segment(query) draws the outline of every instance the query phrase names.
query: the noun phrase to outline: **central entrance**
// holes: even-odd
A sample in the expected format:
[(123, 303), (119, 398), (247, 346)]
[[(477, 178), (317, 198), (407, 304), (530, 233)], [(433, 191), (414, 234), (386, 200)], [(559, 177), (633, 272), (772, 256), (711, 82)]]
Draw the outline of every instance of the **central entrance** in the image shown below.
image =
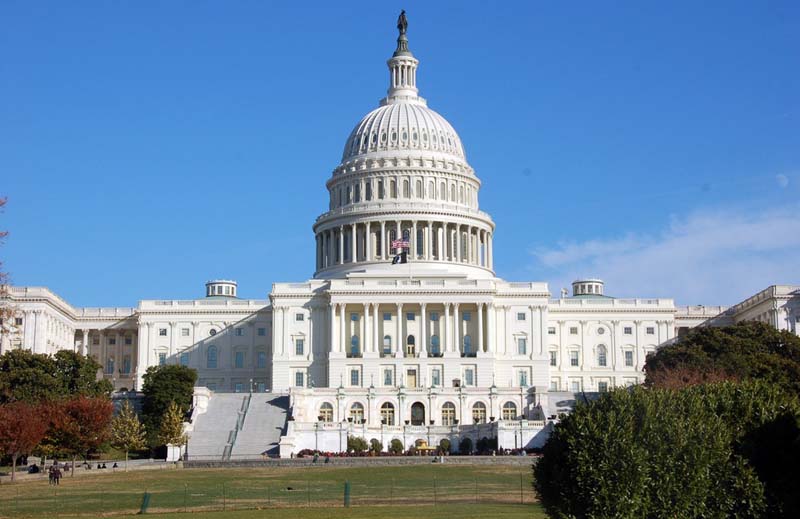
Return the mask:
[(415, 402), (411, 407), (411, 425), (425, 425), (425, 409), (423, 404), (419, 402)]

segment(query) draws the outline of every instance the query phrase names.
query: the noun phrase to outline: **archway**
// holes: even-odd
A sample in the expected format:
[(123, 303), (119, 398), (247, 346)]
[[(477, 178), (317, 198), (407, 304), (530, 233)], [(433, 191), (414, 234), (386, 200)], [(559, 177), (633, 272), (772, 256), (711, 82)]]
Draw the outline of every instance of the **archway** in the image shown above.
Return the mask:
[(411, 407), (411, 421), (410, 419), (412, 425), (425, 425), (425, 408), (423, 404), (419, 402), (415, 402)]

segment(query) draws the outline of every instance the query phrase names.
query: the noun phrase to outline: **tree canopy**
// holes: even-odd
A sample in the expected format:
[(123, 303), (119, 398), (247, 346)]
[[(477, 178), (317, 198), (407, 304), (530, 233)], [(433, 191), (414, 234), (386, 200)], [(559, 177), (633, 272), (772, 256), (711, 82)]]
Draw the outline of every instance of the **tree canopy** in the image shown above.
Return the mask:
[(177, 406), (182, 414), (187, 412), (191, 407), (194, 388), (197, 377), (196, 370), (180, 365), (149, 366), (144, 376), (143, 390), (144, 396), (142, 411), (143, 420), (148, 433), (148, 441), (152, 447), (159, 446), (159, 433), (162, 419), (173, 402)]
[(764, 323), (749, 321), (726, 327), (696, 327), (674, 344), (662, 348), (648, 358), (645, 365), (646, 384), (653, 387), (674, 387), (724, 379), (740, 380), (759, 379), (775, 383), (800, 395), (800, 338), (788, 331), (780, 331)]
[(22, 401), (18, 401), (8, 404), (0, 405), (0, 452), (11, 457), (12, 461), (12, 468), (11, 479), (14, 480), (17, 460), (20, 456), (30, 454), (35, 447), (42, 441), (47, 430), (47, 422), (44, 418), (43, 411), (40, 405), (35, 405)]

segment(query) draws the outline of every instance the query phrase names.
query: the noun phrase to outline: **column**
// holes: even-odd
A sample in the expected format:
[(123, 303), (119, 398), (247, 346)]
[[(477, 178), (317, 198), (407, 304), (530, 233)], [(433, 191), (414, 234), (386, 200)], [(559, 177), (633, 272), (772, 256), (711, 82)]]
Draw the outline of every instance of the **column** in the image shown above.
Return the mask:
[(370, 351), (370, 340), (371, 333), (369, 325), (370, 325), (369, 319), (370, 315), (369, 308), (370, 304), (366, 303), (363, 306), (363, 313), (361, 321), (362, 323), (361, 329), (362, 333), (361, 335), (362, 345), (362, 354)]
[(382, 260), (386, 257), (385, 253), (387, 245), (386, 234), (385, 221), (381, 221), (381, 248), (380, 252), (379, 259)]
[(495, 329), (496, 311), (493, 303), (487, 303), (487, 329), (486, 333), (487, 337), (487, 352), (494, 354), (496, 347), (496, 336), (492, 336), (496, 333)]
[(340, 224), (339, 231), (339, 260), (338, 264), (343, 264), (344, 262), (344, 226)]
[(443, 245), (443, 239), (444, 231), (441, 225), (437, 230), (438, 252), (438, 261), (444, 261), (445, 255), (442, 253), (444, 252)]
[(403, 352), (402, 343), (403, 345), (402, 330), (402, 311), (403, 303), (397, 303), (397, 312), (396, 335), (397, 335), (395, 357), (401, 357)]
[(372, 351), (375, 352), (379, 351), (380, 348), (379, 343), (379, 304), (375, 303), (373, 306), (373, 329), (372, 327), (373, 334)]
[(368, 222), (364, 225), (366, 226), (365, 233), (365, 261), (372, 261), (371, 246), (371, 222)]
[(87, 329), (83, 329), (82, 332), (83, 337), (81, 347), (80, 353), (84, 356), (88, 355), (88, 350), (89, 330)]
[[(399, 240), (402, 239), (402, 234), (401, 221), (397, 220), (399, 221), (396, 221), (396, 234), (395, 239)], [(399, 180), (398, 182), (398, 192), (400, 189)], [(393, 255), (396, 251), (392, 250), (391, 252)], [(398, 194), (399, 196), (399, 191)]]
[(488, 267), (491, 270), (493, 270), (493, 243), (492, 232), (488, 233), (488, 245), (487, 249)]
[(529, 357), (534, 359), (536, 351), (541, 355), (541, 345), (540, 336), (537, 332), (538, 316), (538, 307), (533, 305), (529, 307), (530, 313), (530, 324), (531, 328), (530, 333), (531, 337), (531, 341)]
[(460, 262), (462, 261), (462, 252), (460, 224), (457, 223), (455, 233), (456, 231), (456, 250), (453, 256), (453, 261)]
[(461, 334), (461, 329), (459, 318), (459, 303), (454, 303), (453, 306), (454, 328), (453, 337), (453, 351), (454, 351), (460, 354), (461, 342), (460, 336)]
[(330, 267), (335, 265), (335, 231), (332, 229), (328, 229), (328, 257), (327, 266)]
[(450, 304), (446, 303), (444, 305), (444, 336), (441, 341), (442, 347), (442, 351), (445, 352), (451, 351), (452, 349), (450, 345), (450, 314), (449, 312)]
[(354, 222), (351, 226), (351, 255), (350, 262), (353, 263), (357, 261), (357, 234), (356, 232), (357, 228), (357, 224)]
[(433, 228), (432, 225), (432, 221), (428, 221), (426, 237), (425, 254), (425, 259), (429, 261), (433, 260), (432, 247), (433, 240), (432, 237)]
[(336, 310), (335, 303), (331, 302), (329, 305), (329, 321), (330, 331), (329, 335), (330, 341), (329, 348), (329, 352), (337, 352), (336, 343), (336, 322), (335, 318)]
[(340, 330), (339, 328), (340, 335), (338, 348), (338, 352), (347, 352), (346, 343), (346, 322), (345, 318), (346, 310), (346, 304), (339, 304), (340, 321)]
[(420, 357), (427, 357), (427, 335), (426, 330), (427, 326), (426, 311), (426, 304), (422, 302), (420, 316), (421, 320), (421, 334), (420, 353)]
[(477, 306), (478, 320), (478, 347), (477, 351), (483, 353), (484, 349), (483, 326), (483, 312), (484, 304), (480, 302)]
[(410, 236), (409, 245), (409, 259), (417, 259), (417, 221), (412, 219), (412, 231)]

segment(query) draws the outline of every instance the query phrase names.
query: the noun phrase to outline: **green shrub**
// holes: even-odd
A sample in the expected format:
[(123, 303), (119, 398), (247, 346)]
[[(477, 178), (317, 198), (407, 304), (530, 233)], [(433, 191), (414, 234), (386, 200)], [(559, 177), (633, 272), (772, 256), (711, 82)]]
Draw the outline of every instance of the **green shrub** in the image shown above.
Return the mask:
[(349, 436), (347, 442), (347, 450), (349, 453), (362, 454), (367, 451), (368, 447), (367, 443), (365, 439), (361, 437)]
[(403, 445), (401, 441), (398, 439), (394, 439), (390, 441), (389, 451), (393, 454), (402, 454), (404, 449), (403, 450)]
[(370, 450), (375, 453), (379, 453), (383, 451), (383, 446), (380, 440), (373, 438), (370, 442)]
[(472, 452), (473, 444), (472, 440), (468, 437), (463, 437), (459, 443), (459, 453), (467, 455)]
[(442, 454), (450, 453), (451, 447), (451, 443), (449, 439), (445, 438), (439, 442), (439, 452)]

